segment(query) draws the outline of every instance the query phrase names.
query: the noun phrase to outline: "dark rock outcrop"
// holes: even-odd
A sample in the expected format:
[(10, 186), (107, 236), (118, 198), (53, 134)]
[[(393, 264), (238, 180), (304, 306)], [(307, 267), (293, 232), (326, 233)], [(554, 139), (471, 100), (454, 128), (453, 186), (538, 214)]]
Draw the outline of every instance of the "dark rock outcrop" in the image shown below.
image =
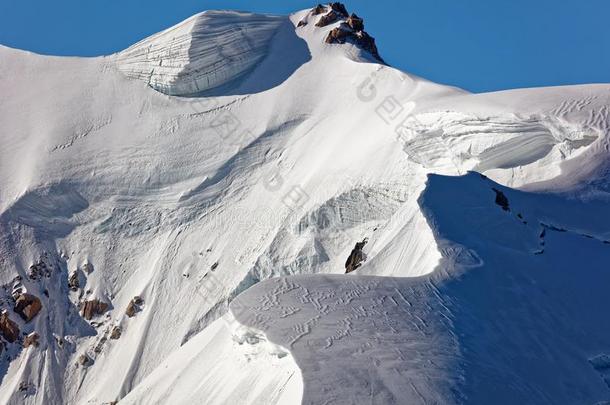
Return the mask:
[(138, 296), (135, 296), (130, 302), (127, 307), (125, 312), (127, 316), (131, 318), (131, 317), (135, 316), (137, 312), (141, 311), (141, 306), (143, 302), (142, 298)]
[(23, 293), (18, 296), (15, 303), (14, 311), (21, 316), (24, 321), (29, 322), (39, 313), (42, 308), (42, 305), (40, 299), (33, 295), (27, 293)]
[(134, 305), (133, 301), (130, 301), (125, 310), (125, 315), (126, 315), (131, 318), (132, 318), (137, 315), (136, 314), (138, 311), (135, 304)]
[(330, 44), (335, 43), (341, 44), (345, 43), (347, 38), (351, 35), (353, 35), (352, 33), (342, 27), (337, 27), (331, 30), (326, 38), (325, 42)]
[(317, 27), (324, 27), (331, 24), (335, 22), (339, 19), (339, 15), (335, 12), (331, 10), (326, 14), (321, 17), (315, 25)]
[(85, 301), (82, 305), (82, 314), (85, 319), (90, 320), (95, 316), (103, 314), (108, 308), (108, 304), (97, 299), (93, 299), (95, 300)]
[(45, 277), (47, 278), (50, 277), (51, 273), (50, 269), (44, 261), (40, 260), (30, 266), (28, 273), (28, 278), (35, 281)]
[(348, 12), (346, 8), (343, 3), (337, 2), (331, 2), (333, 3), (329, 3), (329, 7), (335, 12), (344, 17), (348, 17)]
[(347, 20), (331, 30), (324, 41), (330, 44), (343, 44), (347, 42), (351, 42), (360, 48), (368, 52), (378, 60), (382, 62), (383, 61), (379, 54), (375, 43), (375, 39), (363, 30), (364, 26), (363, 20), (354, 14), (347, 19)]
[(21, 381), (18, 387), (18, 391), (22, 393), (26, 396), (33, 395), (36, 391), (36, 390), (35, 386), (31, 383), (27, 381)]
[(493, 188), (493, 190), (496, 194), (495, 203), (500, 206), (501, 206), (503, 210), (508, 211), (510, 211), (509, 204), (509, 202), (507, 198), (504, 193), (499, 190), (495, 188)]
[(121, 327), (117, 325), (112, 328), (110, 335), (110, 339), (116, 340), (120, 338), (122, 334), (122, 329)]
[(375, 42), (374, 38), (364, 31), (360, 31), (356, 33), (356, 41), (355, 39), (356, 44), (366, 51), (367, 51), (377, 59), (382, 62), (382, 59), (379, 54)]
[(12, 343), (18, 339), (20, 331), (18, 325), (13, 321), (9, 318), (8, 311), (4, 310), (0, 315), (0, 333), (7, 342)]
[(79, 364), (84, 367), (87, 367), (93, 364), (93, 360), (86, 354), (83, 354), (79, 356), (78, 360), (78, 364)]
[(100, 353), (102, 352), (105, 342), (106, 344), (107, 338), (105, 334), (104, 336), (102, 336), (94, 348), (94, 352), (99, 354)]
[(360, 266), (362, 262), (366, 260), (366, 255), (363, 251), (364, 247), (368, 241), (366, 238), (361, 242), (357, 242), (354, 248), (350, 254), (345, 264), (346, 274), (351, 272), (355, 270)]
[(326, 7), (320, 4), (319, 4), (311, 10), (311, 14), (314, 15), (318, 15), (323, 13), (326, 11)]
[[(319, 4), (311, 10), (310, 14), (313, 16), (323, 14), (318, 20), (315, 25), (317, 27), (325, 27), (338, 21), (342, 21), (341, 25), (332, 29), (326, 37), (325, 42), (331, 44), (342, 44), (349, 42), (370, 53), (376, 59), (382, 63), (385, 63), (379, 54), (374, 38), (364, 31), (364, 20), (353, 12), (350, 16), (347, 10), (343, 3), (333, 2), (325, 6)], [(305, 18), (299, 22), (297, 26), (301, 27), (308, 24)]]
[(339, 44), (343, 44), (349, 40), (362, 49), (368, 52), (381, 62), (382, 60), (377, 49), (374, 38), (364, 31), (353, 32), (347, 24), (343, 24), (339, 27), (337, 27), (330, 31), (325, 41), (327, 43), (331, 44), (335, 43)]
[(63, 348), (65, 343), (65, 342), (64, 338), (60, 336), (54, 335), (55, 340), (57, 344), (60, 348)]
[(346, 21), (347, 25), (348, 25), (355, 31), (363, 31), (364, 29), (364, 23), (363, 19), (357, 16), (356, 14), (352, 13), (348, 19)]
[(78, 271), (74, 271), (70, 276), (68, 282), (68, 286), (72, 291), (76, 291), (80, 288), (80, 284)]
[(28, 348), (30, 346), (38, 347), (39, 345), (38, 338), (39, 340), (39, 335), (37, 332), (33, 332), (26, 336), (24, 340), (23, 346), (24, 348)]

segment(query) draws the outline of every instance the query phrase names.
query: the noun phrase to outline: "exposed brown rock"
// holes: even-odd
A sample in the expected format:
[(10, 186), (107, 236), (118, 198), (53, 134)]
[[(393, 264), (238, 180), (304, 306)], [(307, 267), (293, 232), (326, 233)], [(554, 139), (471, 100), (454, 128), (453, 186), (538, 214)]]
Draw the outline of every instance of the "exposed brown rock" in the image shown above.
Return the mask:
[(333, 3), (329, 3), (330, 8), (337, 13), (342, 16), (346, 17), (348, 16), (348, 12), (346, 8), (343, 3), (337, 2), (331, 2)]
[(357, 269), (366, 258), (366, 254), (362, 250), (368, 241), (366, 238), (361, 242), (357, 242), (354, 248), (350, 254), (345, 264), (346, 273), (349, 273)]
[(20, 331), (18, 325), (13, 321), (9, 318), (8, 311), (4, 310), (0, 314), (0, 333), (9, 343), (13, 343), (18, 339)]
[(364, 31), (355, 29), (354, 27), (359, 28), (363, 28), (363, 24), (361, 19), (353, 14), (345, 23), (341, 23), (340, 27), (336, 27), (330, 31), (325, 40), (326, 43), (333, 44), (343, 44), (349, 41), (357, 46), (373, 55), (377, 59), (382, 62), (383, 61), (378, 52), (374, 38)]
[(326, 14), (321, 17), (315, 25), (317, 27), (324, 27), (328, 25), (333, 23), (338, 20), (339, 16), (337, 13), (331, 10)]
[(364, 24), (363, 19), (357, 16), (356, 14), (352, 13), (348, 19), (347, 18), (346, 23), (355, 31), (363, 31), (364, 29)]
[(107, 337), (106, 336), (102, 336), (97, 344), (94, 348), (94, 352), (97, 353), (101, 353), (104, 345), (106, 343), (107, 339)]
[(331, 30), (326, 38), (325, 42), (331, 44), (336, 43), (341, 44), (345, 43), (347, 38), (351, 35), (353, 35), (352, 33), (340, 27), (337, 27)]
[(82, 306), (82, 314), (85, 319), (90, 320), (95, 316), (103, 314), (108, 308), (108, 304), (97, 299), (94, 299), (89, 301), (85, 301)]
[(26, 336), (23, 345), (24, 348), (28, 348), (30, 346), (38, 347), (39, 345), (39, 341), (38, 343), (39, 336), (37, 332), (33, 332)]
[(141, 306), (143, 303), (142, 297), (136, 296), (130, 301), (127, 308), (126, 309), (126, 315), (131, 318), (131, 317), (135, 316), (135, 314), (141, 310)]
[(380, 56), (377, 48), (375, 43), (375, 39), (367, 33), (363, 31), (356, 32), (356, 44), (360, 46), (363, 49), (367, 51), (377, 59), (383, 62), (383, 60)]
[(115, 340), (120, 338), (122, 333), (122, 329), (121, 327), (117, 325), (118, 326), (114, 326), (110, 334), (110, 339), (114, 339)]
[(311, 10), (311, 14), (314, 15), (318, 15), (323, 13), (326, 11), (326, 7), (320, 4), (319, 4)]
[(307, 25), (307, 21), (304, 19), (298, 22), (300, 23), (297, 24), (297, 28), (298, 27), (306, 26)]
[(42, 305), (40, 299), (33, 295), (28, 293), (20, 294), (16, 300), (14, 311), (20, 315), (26, 322), (30, 322), (40, 311), (42, 309)]
[(93, 362), (93, 361), (87, 354), (83, 354), (79, 356), (78, 360), (78, 364), (79, 364), (84, 367), (86, 367), (90, 366)]
[(131, 300), (127, 307), (125, 312), (127, 316), (131, 318), (131, 317), (135, 316), (135, 315), (137, 311), (137, 307)]
[(80, 287), (80, 285), (78, 271), (74, 271), (70, 276), (68, 281), (68, 285), (71, 290), (73, 291), (77, 291)]
[(35, 263), (29, 267), (28, 277), (32, 280), (38, 280), (44, 277), (50, 277), (51, 273), (50, 269), (44, 261), (39, 260)]
[[(368, 52), (378, 60), (383, 63), (383, 59), (379, 55), (374, 38), (364, 31), (364, 20), (353, 13), (349, 15), (347, 9), (342, 3), (336, 2), (330, 2), (327, 7), (320, 5), (316, 6), (311, 12), (312, 15), (325, 14), (321, 16), (316, 24), (316, 27), (325, 27), (340, 20), (344, 21), (340, 26), (332, 29), (326, 37), (325, 42), (331, 44), (343, 44), (349, 41), (364, 50)], [(298, 26), (302, 26), (306, 24), (306, 20), (302, 20)]]

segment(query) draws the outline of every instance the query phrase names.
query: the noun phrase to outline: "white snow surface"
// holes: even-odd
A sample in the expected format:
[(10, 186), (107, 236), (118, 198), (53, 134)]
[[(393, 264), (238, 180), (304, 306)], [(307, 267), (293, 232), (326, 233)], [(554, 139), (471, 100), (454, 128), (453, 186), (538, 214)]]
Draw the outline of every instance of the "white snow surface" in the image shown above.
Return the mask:
[[(340, 23), (315, 28), (317, 17), (304, 10), (287, 17), (220, 11), (203, 13), (114, 55), (94, 58), (48, 57), (0, 46), (0, 302), (23, 333), (38, 332), (39, 347), (8, 343), (0, 356), (0, 403), (36, 404), (171, 403), (241, 404), (596, 403), (610, 400), (610, 320), (606, 313), (609, 279), (610, 240), (608, 144), (610, 85), (587, 85), (474, 94), (440, 85), (377, 63), (355, 45), (324, 44), (325, 36)], [(12, 289), (24, 290), (41, 298), (43, 308), (31, 323), (24, 323), (12, 309)], [(346, 276), (344, 263), (356, 243), (366, 238), (366, 262)], [(79, 311), (79, 303), (96, 298), (109, 304), (108, 310), (87, 322)], [(50, 270), (46, 276), (30, 277), (30, 265), (40, 261)], [(136, 295), (144, 302), (131, 318), (124, 311)], [(68, 289), (68, 279), (76, 270), (81, 284), (76, 292)], [(508, 200), (507, 211), (495, 202), (499, 192)], [(114, 326), (121, 326), (120, 339), (109, 338)], [(83, 353), (91, 360), (87, 366), (79, 363)]]
[(153, 88), (169, 95), (185, 95), (198, 94), (235, 80), (249, 70), (254, 68), (264, 57), (271, 40), (281, 24), (286, 22), (286, 18), (237, 12), (207, 11), (196, 15), (177, 25), (150, 37), (117, 54), (116, 58), (118, 68), (129, 77), (146, 81)]

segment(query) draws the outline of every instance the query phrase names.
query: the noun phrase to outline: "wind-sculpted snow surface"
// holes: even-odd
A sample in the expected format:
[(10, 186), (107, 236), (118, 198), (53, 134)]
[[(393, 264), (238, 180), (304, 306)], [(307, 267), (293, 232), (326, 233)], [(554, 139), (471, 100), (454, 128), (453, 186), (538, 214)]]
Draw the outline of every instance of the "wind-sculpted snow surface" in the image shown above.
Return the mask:
[(315, 276), (294, 276), (276, 279), (261, 283), (242, 294), (232, 304), (233, 311), (241, 322), (264, 331), (272, 341), (289, 348), (303, 374), (304, 386), (303, 404), (408, 403), (420, 403), (424, 397), (428, 402), (453, 403), (452, 379), (459, 380), (458, 346), (451, 335), (447, 333), (450, 313), (430, 292), (425, 285), (419, 285), (417, 279), (402, 281), (393, 278), (358, 276), (319, 275)]
[[(120, 401), (125, 404), (143, 404), (156, 403), (221, 405), (250, 403), (255, 404), (277, 403), (288, 404), (298, 403), (302, 395), (302, 384), (301, 373), (288, 351), (267, 341), (265, 336), (259, 331), (239, 326), (236, 322), (232, 323), (228, 314), (213, 323), (202, 333), (193, 338), (162, 364), (144, 381), (126, 397)], [(232, 330), (228, 325), (235, 326)]]
[(481, 118), (452, 112), (423, 114), (417, 115), (404, 123), (404, 129), (412, 132), (404, 136), (405, 150), (414, 160), (435, 171), (463, 171), (471, 169), (482, 172), (492, 169), (508, 169), (548, 161), (552, 152), (567, 157), (592, 143), (598, 138), (598, 134), (587, 127), (567, 123), (554, 116), (522, 117), (514, 116)]
[[(610, 275), (606, 267), (610, 256), (610, 246), (606, 241), (610, 219), (602, 217), (606, 204), (580, 203), (549, 195), (523, 193), (508, 189), (473, 173), (463, 177), (431, 177), (419, 201), (444, 251), (444, 261), (433, 275), (415, 278), (404, 278), (330, 275), (294, 276), (265, 281), (246, 291), (231, 303), (232, 312), (244, 324), (264, 331), (271, 341), (289, 348), (303, 374), (304, 386), (303, 404), (398, 403), (402, 404), (433, 403), (593, 403), (610, 399), (610, 390), (599, 370), (604, 368), (599, 356), (610, 351), (610, 322), (605, 311)], [(506, 195), (511, 205), (509, 212), (494, 203), (494, 187)], [(478, 262), (464, 261), (463, 257), (476, 257)], [(471, 252), (466, 255), (454, 255), (459, 250)]]
[(208, 11), (194, 16), (172, 28), (150, 37), (117, 54), (116, 59), (119, 69), (129, 77), (145, 81), (153, 88), (161, 92), (172, 95), (190, 95), (200, 93), (236, 80), (254, 68), (266, 55), (272, 38), (282, 24), (289, 24), (288, 20), (284, 17), (225, 11)]
[[(471, 94), (427, 81), (378, 63), (354, 41), (324, 41), (348, 19), (331, 20), (333, 7), (345, 17), (342, 7), (335, 4), (282, 17), (233, 12), (206, 12), (113, 56), (94, 58), (45, 57), (0, 46), (0, 311), (0, 403), (108, 403), (119, 400), (134, 403), (294, 403), (302, 394), (308, 402), (376, 402), (482, 402), (591, 403), (607, 399), (607, 323), (602, 314), (609, 235), (608, 84)], [(227, 311), (231, 302), (244, 301), (249, 310), (235, 315), (249, 327), (237, 333)], [(365, 239), (355, 271), (345, 274), (351, 251)], [(429, 174), (463, 175), (471, 169), (488, 176), (440, 177)], [(349, 19), (358, 33), (359, 18)], [(526, 188), (529, 194), (502, 186)]]

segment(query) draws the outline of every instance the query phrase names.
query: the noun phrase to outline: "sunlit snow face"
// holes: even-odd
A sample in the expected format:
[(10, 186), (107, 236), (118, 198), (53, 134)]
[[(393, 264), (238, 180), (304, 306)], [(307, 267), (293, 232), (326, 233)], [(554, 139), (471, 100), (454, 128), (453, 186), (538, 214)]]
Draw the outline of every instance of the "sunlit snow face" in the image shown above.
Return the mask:
[(284, 17), (260, 15), (248, 13), (208, 11), (197, 15), (176, 26), (144, 40), (117, 55), (118, 68), (129, 77), (144, 80), (153, 88), (165, 94), (182, 96), (197, 94), (231, 82), (251, 69), (264, 58), (271, 40), (278, 27), (285, 21)]

